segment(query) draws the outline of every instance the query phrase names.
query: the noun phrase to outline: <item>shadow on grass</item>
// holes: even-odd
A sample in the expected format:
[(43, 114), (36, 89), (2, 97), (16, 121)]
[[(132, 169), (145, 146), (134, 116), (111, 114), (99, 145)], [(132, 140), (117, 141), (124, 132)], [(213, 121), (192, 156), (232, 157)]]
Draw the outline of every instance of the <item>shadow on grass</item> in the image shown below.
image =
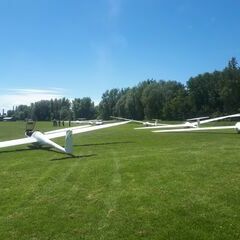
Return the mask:
[(48, 160), (50, 161), (55, 161), (71, 159), (77, 159), (88, 158), (94, 156), (98, 155), (97, 154), (93, 154), (79, 155), (66, 155), (66, 153), (60, 152), (52, 148), (48, 147), (38, 147), (30, 145), (29, 144), (28, 148), (17, 149), (13, 150), (9, 150), (1, 151), (0, 154), (6, 153), (10, 153), (25, 152), (35, 150), (41, 150), (50, 152), (59, 154), (60, 155), (64, 155), (63, 157), (59, 157)]
[[(34, 145), (30, 145), (26, 147), (28, 148), (24, 148), (12, 150), (8, 150), (0, 151), (0, 154), (7, 153), (21, 152), (35, 150), (43, 150), (53, 152), (61, 153), (61, 152), (56, 151), (52, 148), (48, 147), (42, 147), (40, 146), (38, 147)], [(84, 144), (75, 144), (72, 146), (77, 147), (85, 147), (92, 146), (111, 145), (124, 144), (128, 144), (133, 143), (135, 142), (127, 141), (123, 141), (121, 142), (108, 142), (102, 143)], [(62, 153), (63, 154), (65, 154), (66, 153)]]
[(133, 143), (135, 142), (127, 141), (124, 141), (120, 142), (110, 142), (100, 143), (86, 144), (76, 144), (72, 145), (75, 147), (76, 146), (78, 147), (79, 146), (83, 147), (92, 146), (111, 145), (124, 144), (128, 144)]
[(98, 155), (96, 154), (89, 154), (85, 155), (69, 155), (64, 157), (51, 159), (50, 161), (57, 161), (71, 159), (76, 159), (87, 158)]
[(7, 153), (23, 152), (27, 151), (38, 150), (53, 151), (48, 147), (37, 147), (30, 145), (28, 146), (27, 147), (27, 148), (18, 149), (12, 150), (8, 150), (0, 151), (0, 154)]

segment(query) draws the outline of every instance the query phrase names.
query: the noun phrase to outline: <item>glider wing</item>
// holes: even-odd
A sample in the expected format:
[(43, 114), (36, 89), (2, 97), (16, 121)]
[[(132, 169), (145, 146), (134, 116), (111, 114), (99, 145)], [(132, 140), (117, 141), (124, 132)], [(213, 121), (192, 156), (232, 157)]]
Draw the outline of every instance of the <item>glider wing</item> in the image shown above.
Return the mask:
[[(94, 126), (82, 127), (77, 127), (71, 128), (72, 132), (72, 134), (77, 134), (87, 132), (93, 131), (106, 128), (112, 127), (125, 124), (131, 122), (129, 121), (124, 121), (122, 122), (113, 123), (107, 124)], [(46, 136), (48, 139), (52, 139), (65, 136), (66, 135), (66, 131), (70, 129), (62, 129), (62, 131), (56, 132), (48, 132), (46, 135)]]
[(200, 121), (200, 124), (203, 124), (211, 122), (225, 119), (230, 118), (240, 117), (240, 113), (235, 114), (231, 115), (230, 115), (218, 117), (217, 118), (213, 118), (205, 120)]
[(0, 142), (0, 148), (2, 148), (14, 146), (26, 144), (28, 144), (32, 143), (37, 142), (37, 140), (31, 137), (27, 137), (25, 138), (24, 138), (12, 140)]
[(157, 133), (155, 132), (161, 133), (176, 132), (188, 132), (197, 131), (212, 130), (230, 129), (236, 129), (236, 126), (220, 126), (216, 127), (203, 127), (195, 128), (179, 129), (163, 130), (157, 130), (152, 132), (154, 132)]

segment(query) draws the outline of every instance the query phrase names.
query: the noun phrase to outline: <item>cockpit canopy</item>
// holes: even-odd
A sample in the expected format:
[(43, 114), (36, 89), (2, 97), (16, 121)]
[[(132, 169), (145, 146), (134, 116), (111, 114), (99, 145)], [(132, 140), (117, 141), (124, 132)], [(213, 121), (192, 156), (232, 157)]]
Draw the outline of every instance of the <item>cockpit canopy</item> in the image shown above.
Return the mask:
[(27, 120), (26, 125), (26, 135), (31, 136), (34, 130), (36, 122), (32, 120)]

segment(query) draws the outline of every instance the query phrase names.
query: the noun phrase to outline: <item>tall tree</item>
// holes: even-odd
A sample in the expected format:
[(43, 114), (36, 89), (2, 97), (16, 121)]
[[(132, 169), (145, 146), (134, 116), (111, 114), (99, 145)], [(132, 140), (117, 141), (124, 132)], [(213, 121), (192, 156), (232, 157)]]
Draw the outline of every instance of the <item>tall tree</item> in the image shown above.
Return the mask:
[(16, 107), (15, 111), (13, 111), (13, 116), (18, 120), (24, 120), (28, 118), (30, 118), (31, 113), (30, 112), (30, 107), (26, 105), (20, 105)]
[(100, 117), (104, 119), (109, 119), (111, 115), (116, 115), (116, 107), (115, 109), (118, 100), (119, 100), (121, 96), (121, 92), (119, 89), (113, 88), (115, 89), (108, 90), (102, 95), (102, 99), (99, 105), (99, 109)]
[(72, 101), (72, 107), (74, 118), (74, 119), (81, 118), (92, 119), (95, 117), (95, 113), (94, 102), (89, 97), (85, 97), (81, 99), (79, 98), (77, 98)]
[(240, 103), (240, 69), (238, 66), (237, 60), (233, 57), (229, 62), (227, 67), (224, 69), (221, 87), (221, 93), (220, 91), (221, 98), (223, 102), (223, 106), (224, 112), (231, 113), (233, 113), (240, 110), (239, 101)]
[(33, 105), (32, 111), (32, 115), (34, 119), (35, 120), (42, 121), (51, 120), (50, 107), (50, 101), (46, 100), (40, 100), (42, 101), (35, 102)]

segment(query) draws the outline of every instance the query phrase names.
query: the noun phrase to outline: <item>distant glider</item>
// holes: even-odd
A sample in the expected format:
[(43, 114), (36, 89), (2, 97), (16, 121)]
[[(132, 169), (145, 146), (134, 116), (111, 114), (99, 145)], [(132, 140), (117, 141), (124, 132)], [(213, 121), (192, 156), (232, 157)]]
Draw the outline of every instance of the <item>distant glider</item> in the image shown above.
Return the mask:
[(129, 121), (139, 123), (144, 125), (145, 126), (167, 126), (170, 124), (164, 124), (158, 123), (158, 119), (154, 119), (155, 121), (154, 123), (147, 121), (143, 121), (132, 119), (131, 119), (120, 117), (111, 116), (111, 118), (119, 120)]
[[(39, 131), (34, 131), (34, 124), (31, 123), (27, 125), (25, 136), (27, 137), (19, 139), (0, 142), (0, 148), (3, 148), (15, 146), (26, 144), (33, 144), (39, 146), (48, 146), (56, 149), (61, 152), (72, 155), (73, 150), (72, 143), (72, 135), (87, 132), (93, 131), (106, 128), (117, 126), (128, 123), (130, 121), (126, 121), (122, 122), (119, 122), (102, 125), (95, 126), (87, 125), (68, 128), (51, 131), (50, 131), (43, 133)], [(60, 137), (64, 137), (65, 135), (65, 147), (63, 147), (59, 145), (51, 140), (52, 139)]]
[[(178, 124), (170, 124), (163, 126), (152, 126), (148, 127), (134, 128), (139, 130), (146, 129), (168, 129), (175, 128), (173, 129), (182, 128), (198, 128), (200, 125), (208, 123), (225, 119), (229, 118), (233, 118), (240, 117), (240, 113), (236, 113), (238, 114), (235, 114), (223, 116), (218, 117), (205, 120), (201, 120), (209, 117), (201, 117), (189, 119), (184, 123)], [(194, 122), (191, 122), (192, 121)]]
[(71, 123), (76, 124), (84, 124), (97, 125), (101, 125), (107, 122), (105, 121), (103, 121), (99, 119), (94, 119), (92, 120), (79, 120), (71, 121)]
[(217, 130), (232, 129), (236, 130), (237, 133), (240, 133), (240, 122), (236, 123), (235, 125), (231, 126), (223, 126), (207, 127), (202, 127), (183, 129), (174, 129), (168, 130), (170, 129), (166, 130), (156, 130), (152, 132), (158, 133), (162, 133), (179, 132), (187, 132), (200, 131)]

